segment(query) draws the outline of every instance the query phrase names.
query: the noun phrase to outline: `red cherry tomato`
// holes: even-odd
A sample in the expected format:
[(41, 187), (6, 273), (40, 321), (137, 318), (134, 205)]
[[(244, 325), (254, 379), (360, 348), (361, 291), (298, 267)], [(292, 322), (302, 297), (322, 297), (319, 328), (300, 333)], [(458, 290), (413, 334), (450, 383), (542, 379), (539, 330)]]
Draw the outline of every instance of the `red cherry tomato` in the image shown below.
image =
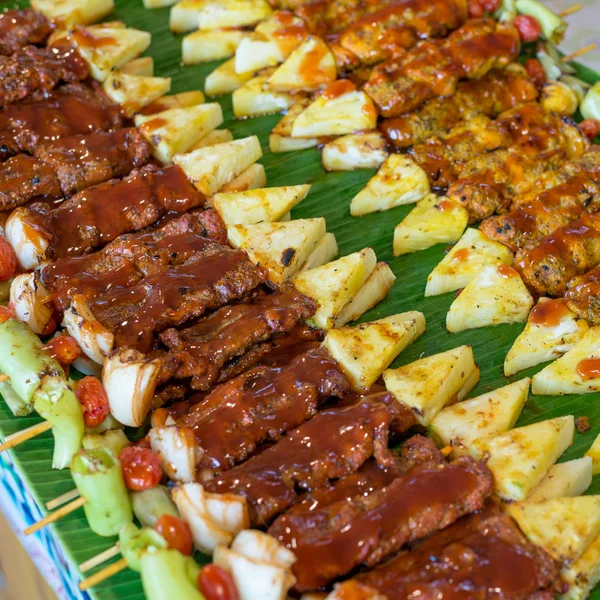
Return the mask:
[(468, 0), (468, 6), (469, 16), (472, 18), (477, 18), (482, 17), (485, 13), (485, 9), (481, 0)]
[(220, 567), (214, 564), (208, 564), (203, 567), (198, 575), (197, 582), (198, 587), (201, 593), (205, 596), (206, 600), (239, 600), (239, 595), (232, 577), (229, 573)]
[(4, 323), (6, 321), (10, 319), (16, 318), (15, 314), (12, 308), (6, 306), (0, 305), (0, 323)]
[(547, 81), (547, 76), (545, 70), (540, 61), (534, 58), (530, 58), (525, 62), (524, 66), (532, 80), (538, 88), (544, 85)]
[(58, 360), (63, 365), (71, 365), (82, 353), (81, 349), (74, 338), (66, 335), (61, 335), (53, 338), (46, 343), (45, 348), (46, 352)]
[(183, 554), (188, 556), (192, 554), (193, 546), (192, 534), (188, 524), (182, 520), (172, 515), (164, 514), (158, 520), (155, 525), (155, 530), (165, 539), (168, 544), (169, 548), (175, 549)]
[(162, 470), (159, 457), (151, 450), (137, 446), (130, 446), (123, 449), (119, 454), (124, 480), (128, 489), (135, 491), (140, 491), (156, 487), (162, 478)]
[(597, 137), (600, 132), (600, 122), (592, 119), (587, 119), (579, 123), (579, 127), (584, 134), (591, 140), (593, 140)]
[(482, 0), (483, 5), (487, 13), (488, 12), (493, 12), (497, 10), (500, 6), (501, 1), (499, 0)]
[(18, 262), (16, 255), (11, 245), (4, 238), (0, 237), (0, 281), (6, 281), (12, 278), (17, 268)]
[(532, 42), (538, 40), (542, 31), (539, 22), (533, 17), (526, 15), (519, 15), (514, 19), (514, 24), (518, 31), (522, 41), (527, 42)]
[(109, 405), (107, 396), (102, 384), (98, 378), (91, 376), (86, 376), (78, 382), (76, 390), (76, 395), (79, 402), (83, 407), (84, 411), (84, 421), (86, 426), (91, 427), (96, 427), (106, 418), (109, 412)]
[(46, 336), (51, 335), (56, 331), (57, 327), (57, 323), (55, 318), (51, 316), (48, 322), (44, 327), (41, 333), (42, 336)]

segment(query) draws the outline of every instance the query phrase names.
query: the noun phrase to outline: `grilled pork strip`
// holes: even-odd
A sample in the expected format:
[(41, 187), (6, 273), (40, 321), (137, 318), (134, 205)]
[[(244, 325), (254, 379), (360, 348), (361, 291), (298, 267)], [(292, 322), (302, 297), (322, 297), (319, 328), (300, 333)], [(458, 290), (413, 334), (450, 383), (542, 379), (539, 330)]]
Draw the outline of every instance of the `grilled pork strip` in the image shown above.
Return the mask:
[(0, 13), (0, 55), (8, 56), (27, 45), (38, 45), (44, 43), (54, 28), (50, 21), (43, 15), (30, 8), (26, 8), (21, 10), (10, 9)]
[(327, 409), (320, 412), (313, 418), (289, 433), (273, 446), (238, 466), (217, 476), (204, 484), (209, 492), (241, 494), (247, 498), (252, 522), (256, 526), (267, 526), (277, 515), (302, 500), (302, 492), (329, 486), (332, 480), (355, 473), (372, 455), (381, 466), (389, 466), (394, 463), (388, 447), (388, 434), (404, 432), (415, 423), (412, 413), (397, 402), (391, 394), (383, 393), (367, 397), (348, 407)]
[(520, 45), (518, 32), (513, 27), (499, 23), (491, 19), (482, 18), (470, 20), (444, 39), (420, 42), (396, 63), (389, 64), (374, 72), (364, 88), (379, 108), (380, 114), (385, 117), (394, 117), (415, 109), (428, 100), (435, 97), (453, 95), (460, 79), (479, 79), (492, 69), (504, 66), (513, 61), (519, 55)]
[(446, 527), (465, 514), (481, 509), (493, 490), (493, 475), (486, 466), (469, 457), (462, 457), (451, 463), (427, 464), (417, 466), (385, 487), (370, 494), (342, 500), (329, 506), (280, 516), (268, 531), (298, 557), (293, 566), (297, 591), (315, 590), (350, 572), (361, 564), (372, 567), (407, 543), (419, 539)]

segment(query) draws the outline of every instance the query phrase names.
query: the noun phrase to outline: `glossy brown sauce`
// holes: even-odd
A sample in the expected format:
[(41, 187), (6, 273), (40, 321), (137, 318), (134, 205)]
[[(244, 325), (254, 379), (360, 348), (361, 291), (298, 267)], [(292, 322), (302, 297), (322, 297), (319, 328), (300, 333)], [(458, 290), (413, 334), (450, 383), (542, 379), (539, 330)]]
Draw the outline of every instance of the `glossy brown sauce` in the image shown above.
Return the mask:
[(342, 95), (355, 91), (356, 87), (350, 80), (346, 79), (338, 79), (327, 86), (323, 91), (321, 95), (326, 101), (329, 100), (334, 99)]
[(554, 300), (548, 300), (544, 302), (539, 302), (534, 307), (530, 313), (529, 320), (532, 324), (540, 326), (553, 327), (558, 326), (562, 320), (568, 316), (570, 312), (564, 299), (556, 299)]
[(117, 41), (114, 37), (106, 36), (98, 37), (93, 35), (89, 30), (82, 27), (75, 27), (71, 33), (71, 37), (76, 46), (89, 49), (102, 51), (105, 48), (116, 45)]
[(469, 259), (471, 254), (471, 250), (468, 248), (461, 248), (454, 253), (451, 260), (455, 260), (461, 262), (465, 261)]
[(315, 86), (320, 84), (329, 83), (329, 79), (320, 67), (322, 59), (326, 56), (329, 50), (323, 42), (319, 42), (313, 49), (306, 53), (301, 62), (298, 69), (298, 73), (301, 79), (306, 85)]
[(503, 263), (497, 266), (497, 270), (501, 277), (508, 279), (518, 277), (517, 271), (508, 265)]
[(595, 379), (600, 378), (600, 358), (590, 358), (580, 361), (577, 365), (576, 370), (578, 374), (582, 379), (587, 380)]

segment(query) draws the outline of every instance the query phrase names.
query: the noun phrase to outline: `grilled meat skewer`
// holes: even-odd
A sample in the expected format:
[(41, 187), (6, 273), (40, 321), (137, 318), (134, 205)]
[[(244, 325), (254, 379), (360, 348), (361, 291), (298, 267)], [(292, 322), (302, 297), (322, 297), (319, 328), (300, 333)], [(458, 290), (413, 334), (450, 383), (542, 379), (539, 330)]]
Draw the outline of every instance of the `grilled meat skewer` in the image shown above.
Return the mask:
[(11, 9), (0, 13), (0, 55), (8, 56), (27, 45), (38, 45), (44, 43), (54, 28), (50, 21), (43, 15), (30, 8), (26, 8), (22, 10)]

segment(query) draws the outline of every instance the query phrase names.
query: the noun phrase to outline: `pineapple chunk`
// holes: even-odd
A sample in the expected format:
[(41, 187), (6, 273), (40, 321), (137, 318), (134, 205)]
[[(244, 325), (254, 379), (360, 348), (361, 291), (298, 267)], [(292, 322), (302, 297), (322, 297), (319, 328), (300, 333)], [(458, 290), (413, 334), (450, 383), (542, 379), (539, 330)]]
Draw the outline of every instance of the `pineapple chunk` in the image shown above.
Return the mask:
[(265, 187), (267, 183), (266, 173), (263, 164), (256, 163), (244, 171), (238, 176), (222, 187), (219, 192), (223, 193), (228, 192), (240, 192)]
[(144, 7), (148, 9), (160, 8), (167, 7), (174, 5), (179, 0), (143, 0)]
[(534, 302), (532, 297), (518, 273), (511, 267), (504, 264), (485, 266), (463, 290), (451, 305), (446, 317), (446, 327), (449, 332), (454, 333), (465, 330), (501, 324), (525, 322)]
[(326, 233), (325, 219), (321, 218), (300, 219), (287, 222), (269, 223), (260, 223), (248, 225), (233, 225), (227, 228), (230, 244), (235, 248), (243, 248), (248, 254), (250, 259), (257, 264), (267, 269), (273, 282), (279, 284), (289, 279), (297, 272), (316, 246), (318, 242)]
[(355, 327), (345, 327), (338, 329), (331, 329), (327, 334), (323, 343), (329, 352), (342, 368), (348, 377), (355, 391), (362, 392), (368, 391), (375, 382), (405, 347), (425, 331), (425, 316), (417, 310), (388, 317), (375, 321), (361, 324)]
[(374, 270), (377, 262), (375, 252), (370, 248), (366, 248), (361, 251), (343, 257), (337, 260), (299, 274), (293, 281), (297, 289), (315, 300), (318, 305), (317, 313), (308, 321), (320, 329), (329, 330), (334, 326), (336, 319), (341, 311), (357, 294)]
[(211, 146), (227, 142), (233, 141), (233, 135), (229, 129), (217, 129), (202, 137), (201, 139), (192, 146), (190, 150), (194, 150)]
[(394, 230), (393, 251), (395, 256), (426, 249), (436, 244), (456, 242), (461, 238), (468, 224), (468, 213), (465, 208), (453, 201), (430, 194), (420, 201), (417, 205)]
[(181, 154), (173, 156), (173, 162), (182, 168), (186, 175), (199, 191), (207, 196), (211, 196), (257, 161), (263, 155), (257, 136), (252, 136), (217, 145), (198, 149), (186, 154)]
[(588, 489), (592, 482), (592, 460), (588, 455), (581, 458), (558, 464), (553, 465), (537, 487), (532, 491), (527, 500), (530, 503), (540, 502), (551, 499), (569, 496), (580, 496)]
[(532, 393), (537, 394), (556, 395), (590, 393), (600, 390), (600, 325), (589, 329), (584, 335), (568, 352), (536, 374), (533, 378)]
[(363, 286), (356, 295), (341, 311), (335, 321), (335, 326), (340, 327), (351, 321), (355, 321), (366, 312), (375, 306), (386, 297), (396, 278), (388, 264), (380, 261)]
[(371, 99), (363, 91), (351, 91), (331, 98), (324, 94), (320, 96), (301, 113), (295, 121), (292, 128), (292, 137), (305, 138), (311, 138), (323, 136), (337, 136), (352, 133), (357, 131), (375, 129), (377, 122), (377, 113)]
[(254, 72), (236, 73), (235, 70), (234, 59), (230, 59), (222, 64), (211, 72), (205, 79), (205, 93), (209, 96), (217, 96), (232, 93), (254, 77)]
[(531, 311), (524, 330), (517, 338), (506, 356), (504, 363), (504, 375), (509, 376), (517, 372), (560, 357), (580, 341), (589, 328), (587, 322), (582, 319), (577, 319), (576, 315), (570, 311), (563, 299), (552, 299), (542, 297)]
[(568, 591), (564, 594), (559, 596), (559, 600), (585, 600), (589, 596), (591, 591), (600, 581), (600, 535), (594, 539), (594, 540), (583, 553), (571, 566), (563, 568), (560, 574), (563, 581), (568, 584)]
[(88, 64), (91, 76), (100, 81), (104, 81), (113, 69), (118, 68), (134, 59), (146, 50), (151, 42), (151, 33), (116, 25), (114, 26), (91, 26), (87, 28), (79, 27), (70, 32), (59, 32), (53, 36), (53, 41), (58, 39), (65, 38), (76, 47), (79, 53)]
[(319, 267), (333, 260), (337, 256), (339, 252), (335, 234), (328, 232), (317, 244), (313, 251), (302, 266), (299, 272), (302, 272), (314, 268)]
[(452, 446), (454, 456), (467, 454), (469, 446), (478, 438), (488, 438), (503, 433), (513, 428), (527, 399), (531, 380), (526, 378), (477, 397), (443, 408), (430, 423), (430, 432), (441, 441), (444, 446)]
[(154, 76), (154, 59), (151, 57), (140, 57), (128, 62), (119, 69), (122, 73), (133, 75), (148, 77)]
[(159, 77), (145, 77), (125, 74), (118, 71), (113, 71), (106, 79), (103, 83), (103, 90), (112, 101), (121, 106), (126, 116), (131, 117), (142, 109), (142, 108), (168, 93), (171, 86), (171, 79)]
[(222, 193), (216, 194), (213, 200), (213, 205), (218, 211), (226, 225), (241, 224), (249, 224), (280, 221), (293, 207), (306, 197), (310, 189), (310, 185), (279, 187), (260, 189), (237, 193)]
[(203, 92), (199, 91), (189, 91), (176, 94), (168, 95), (164, 96), (144, 107), (144, 109), (140, 113), (145, 115), (154, 114), (176, 108), (186, 108), (198, 105), (204, 103), (205, 100)]
[(183, 33), (197, 29), (206, 30), (235, 28), (253, 25), (268, 17), (273, 13), (267, 0), (181, 0), (170, 11), (170, 30), (176, 33)]
[(383, 134), (377, 131), (349, 134), (338, 138), (324, 145), (322, 153), (322, 161), (325, 171), (349, 171), (359, 169), (372, 169), (379, 168), (388, 155), (387, 149), (387, 142)]
[(335, 59), (327, 44), (320, 37), (308, 37), (295, 49), (287, 59), (271, 76), (267, 82), (270, 90), (281, 92), (314, 91), (336, 80), (337, 73)]
[(371, 178), (366, 187), (357, 194), (351, 201), (350, 210), (352, 216), (359, 216), (378, 211), (384, 211), (401, 205), (414, 203), (424, 198), (430, 191), (429, 181), (426, 172), (410, 158), (404, 155), (396, 154), (391, 154), (383, 163), (375, 176)]
[(220, 104), (216, 103), (202, 104), (187, 108), (175, 108), (150, 116), (139, 115), (135, 116), (135, 123), (142, 134), (153, 147), (153, 156), (165, 164), (170, 164), (174, 155), (184, 153), (191, 149), (199, 140), (223, 123), (223, 114)]
[(248, 37), (248, 33), (241, 30), (233, 29), (225, 30), (205, 31), (199, 30), (185, 36), (182, 42), (182, 62), (186, 65), (190, 65), (233, 57), (243, 38)]
[(89, 25), (98, 22), (113, 11), (115, 7), (114, 0), (31, 0), (30, 4), (33, 9), (43, 14), (50, 19), (54, 20), (59, 27), (64, 28), (70, 28), (77, 25)]
[(592, 470), (594, 475), (600, 474), (600, 435), (598, 435), (586, 453), (585, 456), (590, 458), (592, 461)]
[(568, 447), (572, 444), (574, 432), (574, 416), (566, 416), (543, 421), (530, 425), (514, 429), (490, 439), (476, 440), (470, 448), (471, 454), (478, 460), (488, 457), (487, 464), (495, 476), (497, 494), (504, 500), (524, 501), (540, 482), (548, 472), (550, 468)]
[(293, 152), (315, 147), (320, 143), (318, 138), (293, 138), (279, 135), (279, 134), (272, 133), (269, 137), (269, 145), (271, 153), (276, 153)]
[(479, 372), (475, 364), (471, 346), (464, 345), (445, 352), (424, 358), (396, 369), (385, 371), (383, 375), (386, 387), (390, 392), (394, 394), (398, 401), (408, 406), (414, 413), (418, 421), (423, 425), (429, 425), (434, 417), (447, 405), (464, 398), (477, 382), (479, 378)]
[(265, 86), (269, 76), (263, 75), (251, 79), (233, 92), (232, 96), (234, 116), (238, 118), (245, 117), (252, 117), (279, 112), (287, 109), (298, 100), (291, 94), (271, 91)]
[(505, 246), (488, 238), (478, 230), (469, 227), (462, 237), (435, 268), (428, 277), (425, 293), (425, 297), (438, 295), (464, 288), (484, 266), (503, 263), (512, 266), (513, 255)]
[(581, 496), (556, 498), (537, 503), (528, 502), (510, 505), (508, 509), (509, 514), (516, 520), (520, 528), (530, 541), (543, 549), (558, 562), (564, 564), (570, 564), (582, 555), (585, 550), (600, 533), (600, 496)]

